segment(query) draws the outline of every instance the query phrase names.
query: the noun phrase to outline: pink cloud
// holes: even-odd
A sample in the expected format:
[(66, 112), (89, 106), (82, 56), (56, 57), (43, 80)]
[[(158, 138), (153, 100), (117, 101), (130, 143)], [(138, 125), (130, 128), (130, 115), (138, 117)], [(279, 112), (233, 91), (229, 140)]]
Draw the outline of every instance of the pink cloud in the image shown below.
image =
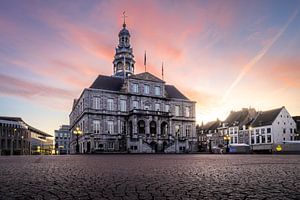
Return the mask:
[(2, 95), (8, 95), (15, 96), (32, 99), (32, 98), (41, 97), (62, 98), (69, 99), (73, 97), (75, 95), (74, 92), (68, 90), (57, 88), (56, 88), (38, 83), (36, 83), (17, 78), (11, 76), (3, 75), (5, 74), (0, 74), (0, 90)]

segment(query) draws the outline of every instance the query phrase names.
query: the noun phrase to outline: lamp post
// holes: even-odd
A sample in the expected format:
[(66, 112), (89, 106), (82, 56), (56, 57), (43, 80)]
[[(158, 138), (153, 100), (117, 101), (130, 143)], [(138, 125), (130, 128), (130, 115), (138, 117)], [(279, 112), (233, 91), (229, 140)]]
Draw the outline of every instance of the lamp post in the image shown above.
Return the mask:
[(83, 134), (82, 133), (82, 132), (79, 127), (75, 127), (77, 128), (72, 132), (76, 135), (76, 154), (80, 153), (79, 152), (79, 135)]
[(11, 144), (10, 155), (13, 155), (14, 151), (14, 140), (15, 134), (17, 130), (18, 129), (14, 128), (13, 133), (13, 135), (11, 135)]
[(227, 133), (227, 135), (224, 135), (224, 141), (226, 141), (226, 153), (230, 152), (229, 151), (229, 143), (230, 137)]
[(23, 142), (24, 136), (22, 134), (21, 139), (21, 154), (24, 155), (24, 146)]

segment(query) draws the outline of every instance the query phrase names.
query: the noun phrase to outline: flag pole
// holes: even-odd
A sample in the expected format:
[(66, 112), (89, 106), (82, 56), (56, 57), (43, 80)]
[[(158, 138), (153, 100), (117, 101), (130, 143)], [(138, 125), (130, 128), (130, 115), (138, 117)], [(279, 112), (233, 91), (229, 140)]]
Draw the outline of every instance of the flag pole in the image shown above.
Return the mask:
[(162, 62), (162, 79), (164, 82), (164, 62)]
[(145, 71), (146, 73), (146, 52), (145, 50), (144, 59), (144, 63)]
[(123, 77), (125, 80), (125, 64), (126, 66), (125, 59), (125, 54), (123, 57)]

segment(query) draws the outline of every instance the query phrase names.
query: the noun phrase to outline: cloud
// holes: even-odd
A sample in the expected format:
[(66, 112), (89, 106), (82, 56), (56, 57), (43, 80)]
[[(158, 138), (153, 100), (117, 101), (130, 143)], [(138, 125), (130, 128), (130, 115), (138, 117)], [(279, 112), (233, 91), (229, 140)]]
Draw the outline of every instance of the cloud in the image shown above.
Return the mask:
[(28, 99), (33, 99), (41, 97), (57, 98), (70, 99), (75, 95), (74, 92), (67, 90), (59, 88), (56, 88), (38, 83), (36, 83), (6, 75), (2, 74), (0, 74), (0, 94), (5, 95), (21, 97)]
[(298, 14), (299, 10), (298, 8), (290, 17), (286, 23), (278, 32), (264, 47), (261, 51), (259, 51), (257, 55), (250, 60), (250, 62), (245, 65), (242, 69), (239, 74), (227, 90), (224, 95), (222, 99), (223, 102), (225, 102), (229, 96), (231, 92), (236, 86), (243, 78), (246, 74), (256, 63), (260, 61), (263, 57), (286, 30), (290, 24)]

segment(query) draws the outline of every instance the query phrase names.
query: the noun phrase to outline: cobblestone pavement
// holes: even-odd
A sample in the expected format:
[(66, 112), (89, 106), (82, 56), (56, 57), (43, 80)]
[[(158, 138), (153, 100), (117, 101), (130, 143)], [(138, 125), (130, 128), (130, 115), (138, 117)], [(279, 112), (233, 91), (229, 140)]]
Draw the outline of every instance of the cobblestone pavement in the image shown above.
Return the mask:
[(73, 155), (71, 156), (32, 156), (0, 157), (0, 199), (6, 200), (11, 199), (119, 199), (127, 200), (142, 199), (267, 199), (300, 199), (300, 155), (294, 155)]

